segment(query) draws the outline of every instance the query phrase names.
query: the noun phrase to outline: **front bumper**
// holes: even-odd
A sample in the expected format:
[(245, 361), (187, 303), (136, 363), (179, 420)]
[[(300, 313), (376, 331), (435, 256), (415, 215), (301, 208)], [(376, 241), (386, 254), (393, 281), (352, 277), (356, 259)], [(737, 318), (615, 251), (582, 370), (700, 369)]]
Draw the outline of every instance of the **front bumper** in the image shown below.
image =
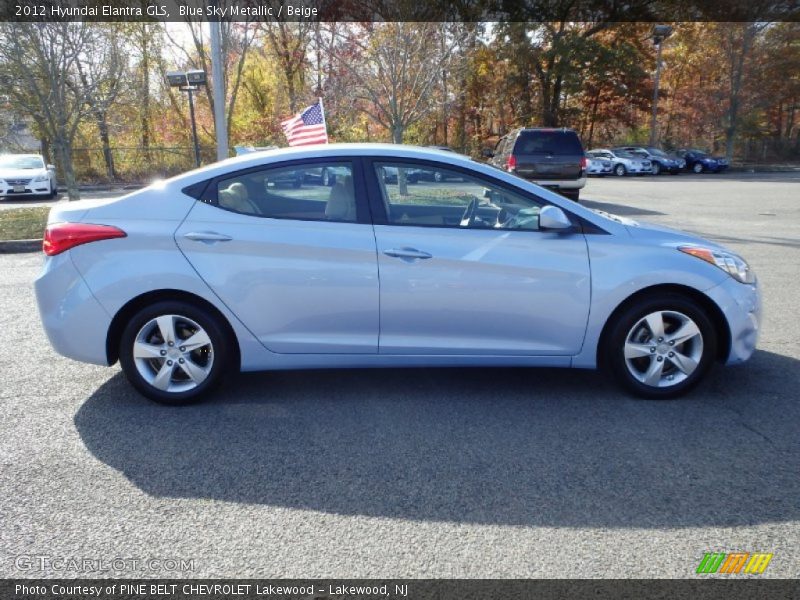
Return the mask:
[(68, 251), (45, 260), (43, 271), (35, 281), (34, 286), (39, 312), (45, 331), (52, 346), (59, 354), (80, 361), (101, 365), (108, 365), (106, 350), (106, 337), (112, 319), (95, 298), (74, 265)]
[(747, 361), (755, 351), (761, 329), (762, 313), (762, 302), (761, 291), (758, 283), (751, 285), (740, 283), (729, 277), (726, 281), (705, 292), (721, 309), (727, 322), (730, 333), (730, 350), (724, 364), (735, 364)]
[(17, 197), (45, 195), (50, 193), (49, 182), (48, 180), (41, 182), (31, 182), (24, 185), (24, 191), (15, 191), (15, 188), (5, 183), (0, 183), (0, 197)]

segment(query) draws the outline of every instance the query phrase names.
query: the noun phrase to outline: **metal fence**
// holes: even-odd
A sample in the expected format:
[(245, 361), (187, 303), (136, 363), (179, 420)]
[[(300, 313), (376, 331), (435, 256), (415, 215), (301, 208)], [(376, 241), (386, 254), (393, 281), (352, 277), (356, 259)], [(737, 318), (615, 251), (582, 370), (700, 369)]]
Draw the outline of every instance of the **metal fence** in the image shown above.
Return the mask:
[[(98, 183), (117, 182), (134, 183), (172, 176), (191, 169), (195, 167), (193, 147), (111, 147), (111, 156), (114, 168), (114, 176), (109, 175), (106, 158), (102, 148), (73, 148), (73, 162), (76, 178), (81, 183)], [(216, 148), (201, 146), (201, 163), (206, 164), (216, 160)], [(61, 182), (63, 174), (59, 173)]]

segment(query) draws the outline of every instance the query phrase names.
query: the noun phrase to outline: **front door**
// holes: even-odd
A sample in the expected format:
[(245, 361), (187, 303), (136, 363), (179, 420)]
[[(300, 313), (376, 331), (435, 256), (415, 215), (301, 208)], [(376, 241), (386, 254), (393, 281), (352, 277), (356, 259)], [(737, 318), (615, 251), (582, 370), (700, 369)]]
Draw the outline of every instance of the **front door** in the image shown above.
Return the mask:
[[(377, 215), (375, 228), (380, 278), (380, 353), (393, 354), (480, 355), (528, 355), (551, 356), (577, 354), (582, 346), (589, 312), (591, 283), (587, 247), (583, 234), (577, 229), (558, 233), (538, 229), (538, 212), (543, 203), (524, 192), (467, 171), (449, 170), (446, 166), (402, 161), (375, 161), (367, 171), (369, 178), (387, 168), (398, 170), (397, 181), (376, 177), (371, 182), (373, 212)], [(446, 173), (442, 182), (419, 176), (424, 169)], [(412, 184), (403, 173), (416, 175)]]

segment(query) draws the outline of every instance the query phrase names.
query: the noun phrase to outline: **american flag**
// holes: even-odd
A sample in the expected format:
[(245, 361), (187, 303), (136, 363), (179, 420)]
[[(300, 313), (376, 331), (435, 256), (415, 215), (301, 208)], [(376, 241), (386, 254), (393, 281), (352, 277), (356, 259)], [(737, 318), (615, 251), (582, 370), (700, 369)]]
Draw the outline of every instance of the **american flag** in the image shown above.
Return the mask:
[(287, 138), (289, 146), (296, 146), (327, 143), (328, 139), (321, 99), (318, 102), (308, 107), (296, 116), (281, 122), (281, 126)]

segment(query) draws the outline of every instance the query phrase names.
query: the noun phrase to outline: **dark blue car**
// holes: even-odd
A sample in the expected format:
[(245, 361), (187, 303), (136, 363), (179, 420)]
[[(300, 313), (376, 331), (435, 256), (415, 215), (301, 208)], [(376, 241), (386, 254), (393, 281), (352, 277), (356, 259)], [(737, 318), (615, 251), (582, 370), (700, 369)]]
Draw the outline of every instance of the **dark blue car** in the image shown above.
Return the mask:
[(697, 174), (705, 172), (718, 173), (724, 171), (729, 167), (729, 163), (726, 158), (712, 156), (700, 150), (692, 149), (681, 149), (676, 151), (677, 155), (684, 159), (686, 163), (685, 168)]

